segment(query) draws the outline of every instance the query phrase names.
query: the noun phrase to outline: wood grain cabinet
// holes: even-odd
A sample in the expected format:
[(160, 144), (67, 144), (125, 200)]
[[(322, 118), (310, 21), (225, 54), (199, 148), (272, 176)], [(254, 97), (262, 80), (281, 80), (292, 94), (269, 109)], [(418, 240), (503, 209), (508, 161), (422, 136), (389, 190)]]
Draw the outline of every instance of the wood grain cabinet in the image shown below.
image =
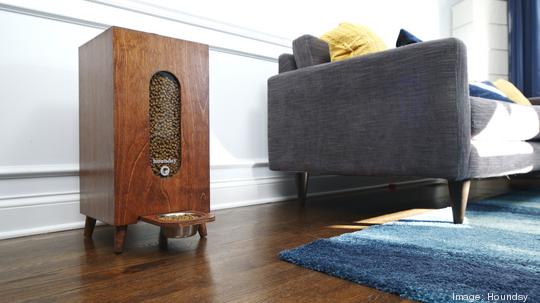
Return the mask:
[[(116, 227), (115, 252), (122, 252), (128, 224), (135, 224), (143, 217), (185, 211), (209, 214), (209, 154), (208, 45), (115, 27), (112, 27), (79, 48), (79, 113), (81, 213), (87, 216), (85, 235), (91, 237), (96, 219)], [(206, 229), (205, 223), (198, 220), (200, 234), (204, 236)]]

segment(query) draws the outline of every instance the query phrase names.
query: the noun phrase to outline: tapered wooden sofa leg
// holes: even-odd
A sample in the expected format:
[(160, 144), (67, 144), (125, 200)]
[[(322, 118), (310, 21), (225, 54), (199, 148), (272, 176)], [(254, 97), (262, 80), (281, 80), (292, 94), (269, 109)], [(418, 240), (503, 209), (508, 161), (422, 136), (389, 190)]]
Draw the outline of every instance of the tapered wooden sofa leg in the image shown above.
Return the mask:
[(300, 201), (302, 206), (305, 206), (307, 195), (308, 184), (309, 174), (306, 172), (299, 172), (301, 173), (296, 173), (296, 181), (298, 198)]
[(454, 224), (459, 224), (463, 223), (465, 213), (467, 205), (469, 193), (470, 185), (470, 180), (454, 181), (448, 179), (448, 184), (450, 197), (452, 205), (453, 219)]

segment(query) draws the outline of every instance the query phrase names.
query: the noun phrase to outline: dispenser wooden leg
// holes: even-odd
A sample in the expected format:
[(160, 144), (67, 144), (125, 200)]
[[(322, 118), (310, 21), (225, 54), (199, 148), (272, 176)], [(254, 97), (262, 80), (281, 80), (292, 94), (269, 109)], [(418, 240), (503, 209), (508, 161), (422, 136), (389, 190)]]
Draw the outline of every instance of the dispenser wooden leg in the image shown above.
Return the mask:
[(168, 245), (168, 239), (163, 232), (164, 231), (160, 229), (159, 238), (159, 247), (162, 249), (167, 249)]
[(120, 226), (116, 226), (114, 249), (114, 253), (119, 254), (123, 252), (123, 251), (125, 240), (127, 233), (127, 225), (124, 225)]
[(96, 219), (86, 216), (85, 226), (84, 233), (84, 237), (87, 238), (92, 238), (92, 237), (96, 223)]
[(207, 235), (207, 230), (206, 225), (205, 223), (201, 223), (198, 228), (198, 232), (201, 238), (205, 238)]

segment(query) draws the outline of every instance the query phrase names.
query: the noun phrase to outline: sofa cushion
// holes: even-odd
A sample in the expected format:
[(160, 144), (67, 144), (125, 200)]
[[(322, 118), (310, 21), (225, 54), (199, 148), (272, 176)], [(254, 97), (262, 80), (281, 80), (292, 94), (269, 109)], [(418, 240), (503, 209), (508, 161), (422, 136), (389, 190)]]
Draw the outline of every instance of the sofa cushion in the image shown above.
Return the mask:
[(295, 61), (298, 68), (302, 68), (314, 65), (330, 62), (330, 55), (329, 48), (328, 44), (324, 41), (316, 37), (309, 35), (303, 35), (293, 41), (293, 52)]
[(330, 53), (331, 61), (338, 61), (361, 55), (382, 51), (387, 49), (384, 41), (368, 28), (364, 26), (347, 23), (341, 23), (338, 27), (324, 34), (321, 39), (327, 42), (330, 48)]
[(283, 54), (278, 57), (278, 67), (279, 73), (281, 73), (297, 69), (296, 62), (294, 56), (291, 54)]
[(473, 140), (488, 141), (518, 141), (535, 140), (540, 139), (540, 106), (527, 106), (511, 103), (475, 97), (470, 97), (471, 109), (471, 134)]
[(468, 173), (470, 178), (481, 178), (511, 175), (521, 173), (527, 173), (532, 171), (536, 171), (540, 169), (540, 142), (536, 141), (487, 141), (471, 140), (471, 152), (469, 162), (470, 164)]

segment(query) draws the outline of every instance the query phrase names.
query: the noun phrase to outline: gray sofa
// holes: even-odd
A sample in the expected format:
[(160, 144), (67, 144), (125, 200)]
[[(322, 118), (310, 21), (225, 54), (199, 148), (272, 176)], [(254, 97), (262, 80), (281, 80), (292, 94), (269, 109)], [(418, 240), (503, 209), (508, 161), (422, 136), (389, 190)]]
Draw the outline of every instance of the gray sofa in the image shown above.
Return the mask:
[(279, 57), (279, 74), (268, 79), (268, 141), (270, 170), (297, 172), (300, 200), (305, 201), (309, 174), (385, 176), (411, 176), (448, 179), (454, 223), (463, 223), (471, 179), (501, 176), (538, 170), (540, 166), (540, 141), (538, 141), (540, 108), (498, 101), (469, 97), (468, 89), (466, 47), (461, 41), (451, 38), (419, 43), (337, 62), (329, 62), (328, 44), (308, 34), (293, 41), (293, 54), (284, 54)]

